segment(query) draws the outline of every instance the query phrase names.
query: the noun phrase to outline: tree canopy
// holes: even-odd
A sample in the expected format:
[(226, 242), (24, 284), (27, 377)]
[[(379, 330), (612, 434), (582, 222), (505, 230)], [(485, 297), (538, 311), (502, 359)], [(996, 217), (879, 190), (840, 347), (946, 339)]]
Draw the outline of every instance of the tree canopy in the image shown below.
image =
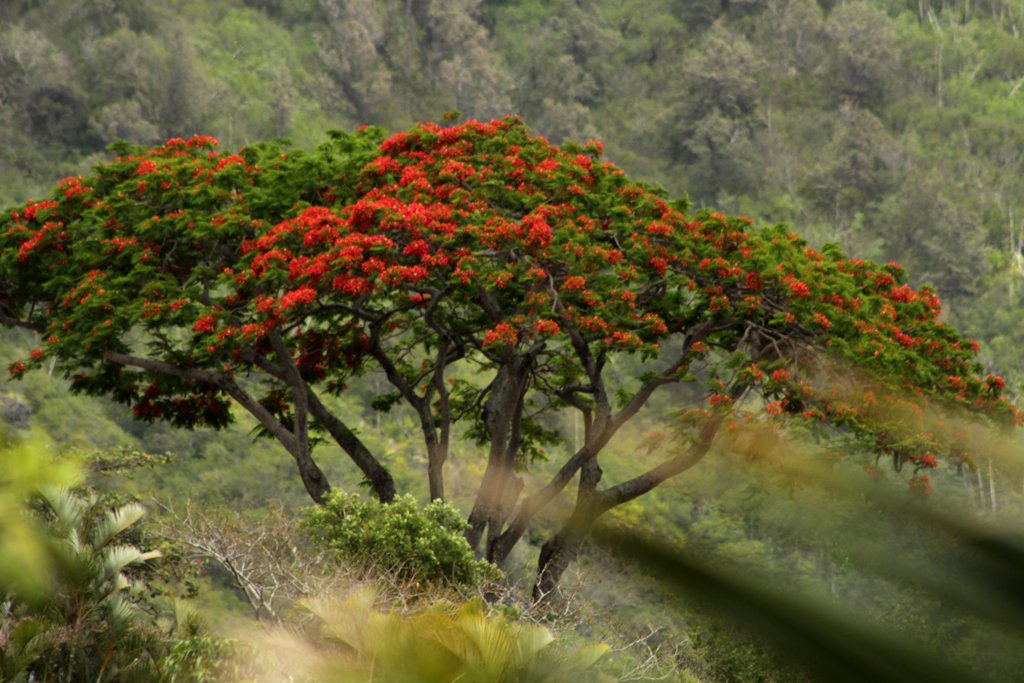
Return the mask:
[[(28, 202), (0, 216), (0, 322), (39, 331), (43, 345), (9, 368), (14, 377), (51, 360), (69, 376), (74, 389), (126, 403), (140, 419), (220, 427), (230, 422), (232, 401), (251, 414), (292, 455), (309, 496), (322, 503), (331, 487), (314, 458), (315, 432), (327, 434), (354, 460), (382, 502), (396, 496), (385, 453), (372, 453), (326, 398), (359, 383), (370, 369), (383, 371), (394, 391), (377, 400), (377, 408), (404, 401), (418, 417), (427, 454), (429, 496), (444, 499), (444, 468), (454, 427), (461, 422), (487, 451), (487, 463), (469, 519), (468, 540), (494, 562), (504, 560), (537, 515), (579, 474), (577, 501), (572, 516), (541, 552), (541, 593), (552, 588), (588, 527), (601, 513), (642, 495), (703, 459), (721, 429), (736, 430), (756, 419), (790, 416), (854, 439), (916, 470), (910, 485), (924, 492), (930, 485), (926, 472), (944, 458), (958, 465), (971, 460), (970, 434), (962, 417), (1011, 424), (1018, 414), (1002, 395), (1003, 379), (983, 372), (973, 344), (939, 319), (941, 304), (931, 289), (911, 289), (900, 266), (847, 258), (835, 245), (816, 251), (783, 226), (755, 229), (746, 218), (699, 210), (631, 179), (602, 159), (600, 143), (553, 145), (512, 118), (445, 125), (426, 123), (387, 138), (376, 127), (336, 134), (312, 153), (266, 143), (224, 153), (210, 136), (175, 139), (152, 149), (124, 145), (90, 176), (66, 178), (45, 200)], [(623, 481), (604, 484), (598, 456), (615, 434), (662, 388), (689, 384), (695, 398), (669, 458)], [(528, 493), (519, 472), (560, 436), (549, 416), (559, 409), (580, 412), (585, 436), (546, 484)]]

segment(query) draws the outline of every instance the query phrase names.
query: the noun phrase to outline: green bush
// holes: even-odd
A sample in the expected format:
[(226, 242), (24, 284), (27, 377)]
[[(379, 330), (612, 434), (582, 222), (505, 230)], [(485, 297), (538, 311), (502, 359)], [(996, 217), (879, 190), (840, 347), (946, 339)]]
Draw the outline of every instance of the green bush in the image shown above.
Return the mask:
[(325, 505), (314, 507), (307, 513), (303, 523), (311, 532), (314, 542), (324, 545), (334, 551), (340, 559), (367, 565), (382, 570), (403, 580), (436, 583), (462, 589), (478, 586), (483, 580), (496, 575), (497, 570), (489, 563), (476, 559), (463, 535), (467, 525), (458, 511), (446, 503), (435, 501), (420, 509), (413, 497), (408, 495), (397, 497), (391, 504), (368, 503), (356, 495), (336, 491), (331, 493)]
[(247, 672), (259, 658), (259, 653), (254, 646), (241, 640), (219, 637), (206, 633), (204, 625), (189, 620), (184, 633), (180, 633), (167, 654), (161, 661), (159, 683), (225, 683), (248, 680)]
[(47, 589), (43, 593), (23, 594), (0, 587), (0, 681), (48, 681), (59, 682), (90, 681), (99, 682), (153, 681), (155, 661), (166, 644), (142, 585), (135, 577), (138, 570), (161, 554), (155, 551), (145, 552), (123, 541), (127, 531), (145, 515), (142, 506), (131, 504), (112, 509), (103, 508), (98, 495), (51, 488), (39, 494), (37, 505), (41, 522), (32, 538), (42, 552), (37, 565), (20, 568), (25, 572), (49, 570)]

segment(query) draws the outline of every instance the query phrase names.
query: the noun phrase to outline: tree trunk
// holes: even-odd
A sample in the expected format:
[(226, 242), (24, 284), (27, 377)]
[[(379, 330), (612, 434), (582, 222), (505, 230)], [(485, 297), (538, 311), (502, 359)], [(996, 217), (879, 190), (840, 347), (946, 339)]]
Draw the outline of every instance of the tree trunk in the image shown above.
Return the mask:
[(445, 499), (444, 485), (443, 466), (445, 462), (444, 454), (437, 452), (440, 449), (435, 448), (433, 449), (428, 449), (428, 462), (427, 469), (430, 501)]
[(988, 471), (989, 495), (990, 511), (994, 516), (997, 512), (997, 507), (996, 492), (993, 469), (991, 457), (988, 461)]
[(584, 536), (566, 533), (564, 529), (543, 544), (539, 557), (537, 577), (533, 588), (532, 595), (534, 602), (540, 602), (546, 600), (555, 592), (564, 572), (576, 558)]
[[(427, 452), (427, 469), (430, 501), (444, 500), (445, 496), (444, 476), (443, 469), (448, 457), (450, 424), (446, 408), (441, 419), (440, 430), (433, 415), (429, 399), (417, 403), (415, 407), (420, 416), (420, 422)], [(447, 401), (446, 395), (442, 395), (440, 401), (443, 403)]]
[(523, 486), (522, 481), (515, 474), (515, 464), (521, 441), (520, 425), (522, 418), (523, 407), (531, 366), (531, 359), (523, 356), (516, 356), (501, 367), (495, 379), (484, 410), (485, 427), (490, 445), (487, 466), (472, 510), (469, 517), (466, 538), (472, 548), (478, 549), (486, 528), (489, 544), (501, 533), (503, 525)]
[(302, 453), (292, 453), (298, 466), (299, 473), (305, 488), (315, 503), (319, 505), (324, 504), (331, 489), (326, 477), (322, 471), (311, 457), (307, 451)]
[(534, 601), (538, 602), (546, 600), (555, 592), (564, 572), (577, 557), (584, 541), (599, 516), (610, 507), (597, 499), (581, 507), (578, 505), (572, 516), (558, 532), (542, 546), (539, 557), (537, 574), (532, 593)]
[(543, 545), (539, 556), (537, 577), (533, 589), (533, 599), (538, 602), (547, 599), (556, 589), (564, 572), (577, 557), (583, 541), (598, 517), (611, 506), (596, 489), (602, 475), (602, 471), (596, 459), (587, 461), (581, 468), (579, 489), (576, 506), (573, 513), (559, 532)]
[(468, 519), (469, 526), (465, 536), (471, 547), (477, 550), (487, 530), (487, 543), (484, 549), (485, 556), (490, 556), (490, 548), (500, 533), (511, 509), (523, 486), (522, 479), (514, 474), (514, 452), (509, 459), (508, 453), (494, 454), (495, 449), (492, 445), (492, 452), (479, 489), (476, 501)]
[(310, 411), (314, 417), (358, 467), (370, 483), (380, 502), (389, 503), (394, 499), (396, 492), (394, 481), (389, 471), (380, 463), (352, 430), (325, 407), (313, 391), (309, 390), (308, 394)]

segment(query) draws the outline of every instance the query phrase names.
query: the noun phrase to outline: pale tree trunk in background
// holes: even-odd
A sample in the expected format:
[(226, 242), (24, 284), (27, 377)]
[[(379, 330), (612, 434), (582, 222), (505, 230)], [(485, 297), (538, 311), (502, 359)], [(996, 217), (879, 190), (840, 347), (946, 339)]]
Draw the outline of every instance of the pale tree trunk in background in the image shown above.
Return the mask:
[(993, 515), (997, 513), (997, 502), (993, 468), (991, 459), (988, 459), (989, 494), (990, 508)]

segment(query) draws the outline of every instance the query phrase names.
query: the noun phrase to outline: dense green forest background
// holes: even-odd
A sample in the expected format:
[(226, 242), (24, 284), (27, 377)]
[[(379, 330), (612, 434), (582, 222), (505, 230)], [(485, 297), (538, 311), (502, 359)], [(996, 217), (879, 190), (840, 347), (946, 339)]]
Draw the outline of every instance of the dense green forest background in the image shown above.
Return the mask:
[[(1007, 377), (1016, 397), (1024, 377), (1024, 317), (1020, 314), (1024, 285), (1024, 2), (744, 0), (230, 0), (218, 3), (195, 0), (9, 0), (0, 5), (0, 206), (43, 196), (63, 175), (86, 173), (116, 138), (146, 145), (197, 132), (215, 135), (225, 149), (280, 136), (301, 147), (318, 144), (327, 130), (370, 124), (396, 130), (454, 109), (473, 119), (519, 113), (535, 132), (556, 141), (597, 139), (626, 172), (705, 206), (752, 217), (757, 224), (787, 222), (813, 243), (837, 242), (853, 255), (904, 264), (914, 284), (932, 284), (944, 300), (947, 320), (981, 342), (983, 362)], [(731, 568), (760, 567), (771, 579), (856, 605), (870, 616), (971, 664), (981, 661), (994, 678), (1011, 676), (1017, 661), (999, 634), (937, 598), (858, 564), (847, 540), (871, 537), (939, 581), (949, 578), (948, 549), (913, 535), (905, 520), (887, 518), (860, 495), (838, 500), (825, 487), (726, 454), (619, 514), (618, 524), (653, 529)], [(7, 414), (27, 405), (31, 428), (64, 447), (86, 450), (124, 447), (174, 455), (173, 461), (106, 485), (144, 497), (160, 492), (251, 515), (270, 502), (305, 503), (290, 462), (266, 442), (252, 442), (245, 420), (223, 432), (187, 432), (134, 422), (120, 407), (69, 395), (60, 377), (37, 373), (0, 391)], [(668, 672), (679, 680), (791, 680), (795, 676), (762, 647), (698, 611), (663, 610), (665, 589), (646, 581), (613, 554), (594, 550), (583, 563), (574, 619), (588, 638), (635, 638), (657, 655), (648, 669), (635, 651), (637, 677)], [(949, 471), (936, 479), (936, 500), (972, 516), (1017, 518), (1023, 500), (1020, 476), (996, 458), (969, 472)], [(403, 490), (419, 490), (424, 460), (411, 439), (412, 415), (371, 411), (372, 388), (344, 399), (373, 449), (388, 452)], [(29, 334), (5, 333), (0, 346), (4, 366), (33, 347)], [(642, 423), (616, 445), (625, 462), (660, 424)], [(354, 490), (360, 478), (337, 457), (322, 456), (333, 479)], [(470, 445), (454, 463), (457, 500), (459, 468), (477, 473)]]

